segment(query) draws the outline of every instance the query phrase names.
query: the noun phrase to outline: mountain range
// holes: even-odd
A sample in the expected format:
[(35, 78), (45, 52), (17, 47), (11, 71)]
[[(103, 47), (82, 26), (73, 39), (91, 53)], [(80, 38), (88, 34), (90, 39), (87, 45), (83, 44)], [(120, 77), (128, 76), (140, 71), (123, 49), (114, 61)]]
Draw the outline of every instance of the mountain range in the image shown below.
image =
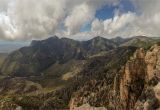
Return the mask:
[(57, 63), (59, 64), (63, 64), (73, 59), (76, 60), (80, 60), (85, 59), (89, 56), (96, 54), (103, 51), (107, 51), (123, 46), (129, 46), (142, 47), (146, 49), (158, 41), (156, 38), (156, 40), (148, 37), (142, 36), (125, 39), (119, 37), (112, 39), (107, 39), (99, 36), (87, 41), (77, 41), (70, 39), (65, 38), (61, 38), (61, 39), (56, 36), (40, 41), (32, 41), (30, 46), (26, 47), (24, 47), (16, 51), (15, 51), (8, 55), (4, 63), (2, 64), (1, 69), (1, 73), (4, 74), (10, 75), (21, 76), (40, 75), (40, 73), (45, 71), (48, 68), (52, 66)]
[(144, 36), (138, 36), (130, 38), (123, 38), (119, 37), (111, 39), (107, 39), (99, 36), (86, 41), (78, 41), (66, 38), (59, 38), (56, 36), (40, 41), (33, 40), (29, 46), (23, 47), (9, 54), (0, 54), (0, 98), (0, 109), (7, 110), (58, 110), (64, 110), (68, 109), (73, 110), (82, 110), (86, 109), (90, 110), (94, 109), (101, 110), (133, 110), (131, 109), (140, 110), (157, 110), (160, 106), (159, 92), (160, 92), (159, 86), (160, 82), (159, 75), (159, 57), (160, 48), (159, 44), (160, 38), (152, 38)]

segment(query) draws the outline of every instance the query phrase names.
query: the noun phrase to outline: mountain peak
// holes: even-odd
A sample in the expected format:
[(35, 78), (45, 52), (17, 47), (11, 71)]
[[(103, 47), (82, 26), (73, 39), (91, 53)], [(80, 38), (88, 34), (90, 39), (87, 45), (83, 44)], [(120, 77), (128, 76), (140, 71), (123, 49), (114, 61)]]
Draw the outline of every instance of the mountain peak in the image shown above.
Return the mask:
[(59, 37), (55, 35), (55, 36), (50, 37), (50, 38), (59, 39)]
[(41, 41), (46, 41), (58, 39), (60, 38), (57, 36), (53, 36), (48, 38), (44, 40)]
[(116, 37), (111, 39), (111, 40), (119, 45), (122, 43), (123, 43), (127, 40), (119, 36)]
[(99, 40), (106, 39), (106, 38), (99, 36), (95, 37), (94, 36), (93, 40)]
[(100, 43), (105, 42), (109, 42), (107, 41), (111, 42), (112, 42), (112, 41), (106, 38), (99, 36), (95, 37), (89, 41), (94, 42), (102, 42)]
[(31, 46), (37, 45), (38, 43), (46, 41), (46, 42), (56, 40), (60, 38), (56, 36), (56, 35), (54, 36), (53, 36), (43, 40), (32, 40), (31, 42)]
[(118, 36), (114, 38), (112, 39), (124, 39), (122, 37)]

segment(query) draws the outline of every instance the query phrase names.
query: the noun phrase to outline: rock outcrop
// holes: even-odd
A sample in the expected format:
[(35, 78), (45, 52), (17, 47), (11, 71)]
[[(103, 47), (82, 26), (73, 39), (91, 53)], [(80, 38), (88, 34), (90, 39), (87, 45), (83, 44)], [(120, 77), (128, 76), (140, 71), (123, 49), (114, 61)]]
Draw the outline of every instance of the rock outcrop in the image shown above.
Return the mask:
[(136, 110), (155, 110), (159, 108), (160, 106), (160, 101), (159, 99), (160, 93), (159, 87), (160, 89), (159, 81), (160, 83), (160, 67), (159, 69), (160, 61), (160, 46), (158, 46), (157, 44), (153, 46), (146, 52), (142, 49), (138, 49), (131, 58), (126, 64), (126, 65), (124, 68), (124, 73), (122, 76), (120, 83), (120, 96), (124, 109), (129, 110), (133, 109), (134, 108)]
[(134, 110), (159, 110), (160, 108), (160, 98), (159, 100), (160, 94), (160, 66), (159, 68), (160, 62), (160, 46), (156, 44), (157, 45), (152, 46), (146, 53), (145, 60), (144, 62), (146, 63), (146, 69), (145, 84), (142, 92), (141, 95), (136, 103), (134, 108), (136, 109)]
[[(97, 103), (94, 101), (98, 101), (101, 96), (101, 100), (103, 100), (102, 96), (103, 97), (105, 97), (103, 101), (107, 103), (101, 103), (101, 105), (94, 106), (97, 107), (106, 107), (106, 109), (121, 110), (134, 110), (132, 109), (139, 110), (159, 110), (160, 108), (160, 46), (156, 45), (155, 45), (145, 52), (145, 50), (141, 48), (136, 50), (136, 51), (132, 57), (127, 61), (125, 65), (121, 67), (121, 68), (114, 76), (114, 81), (109, 84), (105, 82), (109, 80), (109, 77), (105, 78), (104, 81), (100, 81), (96, 80), (92, 81), (90, 87), (95, 89), (96, 90), (91, 92), (85, 90), (87, 86), (82, 87), (81, 90), (77, 91), (72, 98), (70, 102), (71, 110), (75, 110), (80, 107), (84, 107), (88, 102), (91, 106), (95, 105), (91, 103)], [(101, 85), (96, 83), (100, 82), (103, 84)], [(91, 100), (89, 99), (94, 98)]]
[(152, 47), (151, 48), (146, 54), (145, 60), (147, 67), (147, 80), (151, 80), (154, 76), (160, 77), (160, 46), (156, 45), (155, 45)]
[(145, 81), (145, 73), (146, 75), (145, 71), (146, 65), (144, 61), (145, 55), (144, 50), (142, 49), (138, 49), (134, 54), (132, 58), (127, 62), (125, 66), (122, 74), (122, 78), (120, 80), (120, 98), (123, 103), (122, 103), (124, 108), (126, 109), (130, 109), (133, 108), (135, 103), (140, 95), (142, 90), (143, 90)]

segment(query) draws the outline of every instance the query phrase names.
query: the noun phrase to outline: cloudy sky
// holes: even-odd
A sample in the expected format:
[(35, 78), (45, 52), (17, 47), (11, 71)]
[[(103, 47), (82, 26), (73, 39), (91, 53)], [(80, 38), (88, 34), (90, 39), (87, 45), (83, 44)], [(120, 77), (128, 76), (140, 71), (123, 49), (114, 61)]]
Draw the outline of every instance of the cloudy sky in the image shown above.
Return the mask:
[(78, 39), (87, 39), (96, 36), (102, 36), (108, 38), (112, 38), (117, 36), (128, 37), (139, 35), (154, 36), (160, 36), (160, 0), (0, 0), (0, 40), (19, 40), (26, 41), (34, 39), (42, 39), (55, 35), (62, 37), (68, 37)]

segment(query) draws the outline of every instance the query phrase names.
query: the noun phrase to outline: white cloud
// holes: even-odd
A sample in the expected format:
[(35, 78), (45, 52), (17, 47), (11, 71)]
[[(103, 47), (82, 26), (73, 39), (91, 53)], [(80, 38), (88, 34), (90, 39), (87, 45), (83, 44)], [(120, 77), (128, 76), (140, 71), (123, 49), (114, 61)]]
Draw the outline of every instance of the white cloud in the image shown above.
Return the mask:
[(135, 21), (137, 16), (135, 15), (137, 14), (129, 12), (121, 15), (117, 14), (115, 14), (114, 18), (107, 19), (103, 21), (98, 21), (100, 20), (96, 19), (92, 22), (92, 30), (93, 32), (97, 32), (100, 34), (98, 35), (109, 37), (122, 36), (126, 35), (124, 36), (130, 36), (131, 34), (135, 29), (133, 22)]
[(74, 8), (70, 15), (66, 18), (65, 22), (65, 26), (66, 26), (68, 30), (68, 34), (70, 35), (71, 34), (77, 34), (75, 33), (79, 32), (80, 28), (82, 27), (84, 23), (91, 21), (94, 17), (95, 13), (95, 9), (90, 8), (90, 6), (85, 3), (81, 4), (81, 5)]
[(72, 35), (78, 33), (83, 25), (88, 22), (92, 21), (95, 17), (96, 10), (100, 8), (105, 5), (117, 5), (119, 2), (119, 0), (97, 0), (99, 1), (95, 0), (81, 0), (82, 2), (82, 3), (72, 9), (71, 13), (68, 15), (65, 21), (65, 26), (67, 27), (67, 31), (68, 33), (66, 34)]
[(72, 35), (78, 33), (83, 25), (88, 22), (92, 21), (95, 15), (96, 10), (100, 8), (104, 5), (109, 5), (113, 4), (114, 5), (118, 3), (118, 0), (98, 0), (100, 1), (94, 0), (74, 0), (76, 1), (70, 0), (0, 0), (0, 25), (1, 35), (3, 35), (4, 36), (0, 38), (11, 39), (38, 39), (42, 38), (47, 37), (56, 33), (67, 33)]
[(0, 0), (0, 12), (6, 11), (8, 7), (8, 3), (12, 0)]
[[(11, 19), (12, 18), (14, 19), (12, 20), (16, 26), (17, 30), (19, 31), (20, 37), (24, 38), (29, 37), (27, 38), (38, 37), (43, 37), (54, 34), (64, 16), (65, 16), (65, 12), (63, 8), (66, 7), (63, 5), (65, 5), (64, 0), (58, 0), (60, 1), (54, 0), (41, 0), (43, 1), (35, 0), (15, 0), (15, 1), (12, 6), (8, 9), (8, 13)], [(62, 4), (63, 2), (64, 4)]]
[(136, 8), (135, 8), (138, 14), (137, 22), (137, 26), (139, 26), (142, 31), (147, 35), (158, 36), (160, 36), (160, 30), (159, 32), (160, 28), (160, 0), (153, 0), (155, 1), (149, 0), (131, 0)]
[[(93, 36), (99, 35), (107, 37), (111, 37), (120, 36), (125, 37), (137, 35), (142, 35), (140, 34), (151, 36), (156, 36), (160, 35), (160, 5), (160, 0), (130, 0), (134, 5), (136, 10), (133, 12), (119, 13), (118, 9), (115, 9), (115, 15), (111, 18), (104, 20), (100, 20), (95, 17), (96, 10), (100, 9), (105, 5), (117, 5), (120, 0), (0, 0), (0, 39), (39, 39), (47, 37), (55, 34), (64, 36), (69, 37), (83, 39)], [(79, 32), (84, 24), (88, 23), (91, 22), (91, 32)]]
[(115, 15), (113, 19), (108, 19), (104, 21), (104, 30), (109, 32), (106, 33), (110, 34), (118, 31), (121, 29), (125, 28), (132, 23), (135, 19), (135, 15), (132, 13), (129, 12), (120, 16), (116, 15), (116, 17)]
[(103, 21), (96, 18), (95, 17), (95, 21), (94, 19), (91, 25), (92, 28), (91, 29), (92, 31), (96, 31), (101, 32), (104, 30), (104, 26)]
[(120, 13), (117, 13), (118, 11), (114, 12), (116, 13), (115, 16), (113, 18), (107, 19), (103, 21), (97, 21), (97, 18), (96, 20), (96, 24), (95, 26), (95, 21), (93, 21), (92, 26), (92, 28), (94, 28), (93, 32), (96, 32), (100, 34), (98, 35), (109, 37), (115, 37), (117, 36), (128, 37), (140, 35), (153, 36), (160, 36), (160, 0), (153, 0), (155, 1), (147, 0), (131, 0), (131, 1), (135, 7), (135, 12)]
[(0, 20), (1, 30), (3, 30), (5, 34), (4, 38), (5, 37), (7, 39), (28, 39), (36, 37), (44, 37), (53, 34), (56, 30), (60, 22), (63, 18), (65, 14), (64, 11), (62, 1), (64, 0), (59, 0), (59, 2), (55, 0), (41, 0), (43, 1), (35, 0), (15, 0), (8, 2), (8, 3), (7, 11), (0, 13)]

